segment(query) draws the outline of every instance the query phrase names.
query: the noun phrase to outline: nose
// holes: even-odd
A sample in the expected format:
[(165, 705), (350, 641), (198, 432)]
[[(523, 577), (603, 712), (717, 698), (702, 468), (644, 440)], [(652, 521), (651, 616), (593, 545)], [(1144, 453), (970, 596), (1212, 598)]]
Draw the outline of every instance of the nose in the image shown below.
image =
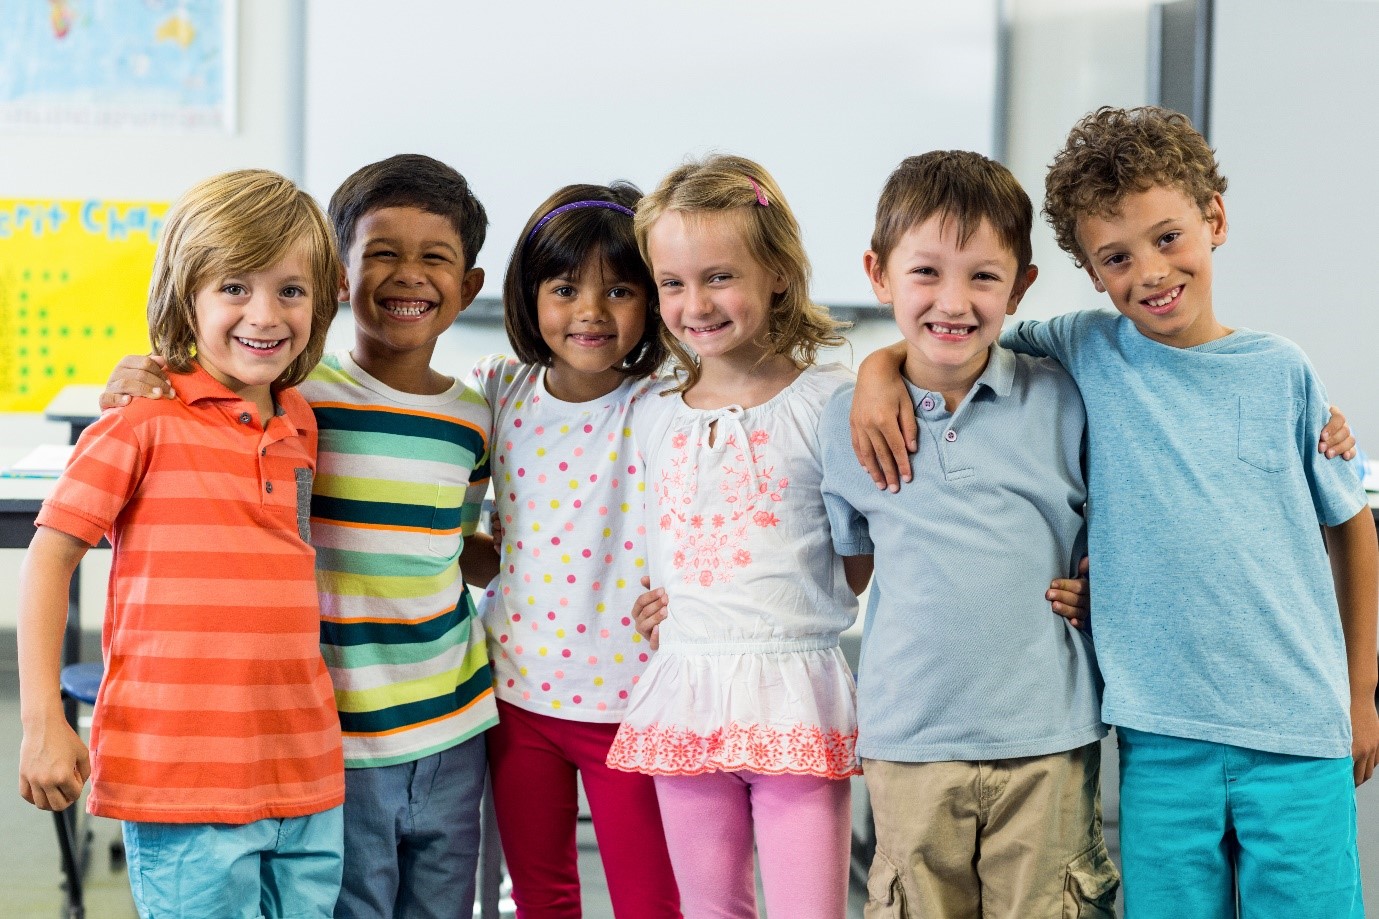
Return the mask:
[(1169, 276), (1170, 268), (1166, 259), (1156, 252), (1141, 258), (1140, 263), (1140, 272), (1142, 285), (1149, 288), (1157, 288)]
[(425, 283), (426, 277), (422, 260), (409, 257), (401, 257), (396, 263), (392, 278), (394, 282), (409, 286), (417, 286)]
[(589, 322), (601, 322), (609, 318), (602, 292), (595, 288), (581, 291), (576, 301), (574, 315), (577, 320)]
[(247, 321), (256, 327), (267, 328), (274, 326), (278, 323), (282, 315), (282, 307), (274, 291), (261, 289), (255, 290), (245, 308), (244, 314)]
[(957, 280), (948, 279), (938, 287), (935, 296), (935, 307), (941, 312), (948, 315), (960, 315), (966, 312), (970, 299), (966, 285)]

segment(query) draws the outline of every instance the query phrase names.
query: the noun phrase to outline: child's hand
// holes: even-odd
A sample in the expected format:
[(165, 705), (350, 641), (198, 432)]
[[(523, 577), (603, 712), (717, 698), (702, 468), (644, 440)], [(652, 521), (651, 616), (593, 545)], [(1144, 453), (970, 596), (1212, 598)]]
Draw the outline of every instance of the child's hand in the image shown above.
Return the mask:
[(155, 355), (130, 355), (122, 359), (113, 371), (100, 398), (99, 404), (102, 411), (128, 404), (135, 397), (175, 399), (176, 394), (168, 378), (165, 359)]
[(650, 589), (650, 580), (648, 576), (642, 576), (641, 585), (649, 590), (638, 597), (633, 606), (633, 616), (638, 632), (648, 639), (652, 650), (657, 650), (659, 646), (659, 623), (667, 617), (668, 609), (668, 601), (662, 588)]
[(490, 512), (488, 526), (489, 532), (492, 537), (494, 551), (501, 556), (501, 549), (504, 530), (501, 515), (496, 507)]
[(42, 810), (62, 811), (78, 799), (91, 770), (87, 747), (62, 717), (56, 716), (47, 723), (32, 730), (25, 730), (21, 741), (19, 779), (19, 792), (24, 799)]
[(897, 493), (902, 482), (911, 481), (912, 471), (909, 456), (918, 450), (918, 426), (909, 392), (900, 378), (898, 368), (903, 365), (903, 358), (892, 347), (872, 354), (860, 364), (849, 421), (854, 451), (859, 461), (878, 487)]
[(1046, 599), (1051, 602), (1052, 609), (1055, 613), (1064, 617), (1075, 627), (1082, 628), (1090, 626), (1091, 596), (1088, 574), (1089, 570), (1089, 559), (1084, 556), (1079, 565), (1080, 579), (1055, 579), (1046, 593)]
[(1359, 786), (1371, 778), (1379, 761), (1379, 715), (1376, 711), (1374, 696), (1352, 699), (1351, 713), (1353, 736), (1352, 753), (1355, 785)]
[(1339, 455), (1348, 462), (1356, 456), (1356, 441), (1347, 424), (1345, 416), (1334, 406), (1330, 406), (1331, 416), (1321, 434), (1318, 450), (1328, 458), (1333, 458)]

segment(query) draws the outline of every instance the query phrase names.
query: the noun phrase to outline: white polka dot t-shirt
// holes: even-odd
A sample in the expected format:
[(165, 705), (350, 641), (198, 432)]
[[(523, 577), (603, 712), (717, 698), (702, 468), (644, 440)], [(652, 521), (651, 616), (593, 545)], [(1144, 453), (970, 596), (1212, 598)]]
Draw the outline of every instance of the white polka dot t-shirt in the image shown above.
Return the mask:
[(632, 437), (630, 412), (658, 386), (648, 379), (629, 379), (608, 395), (586, 403), (563, 402), (545, 390), (545, 368), (496, 355), (480, 360), (469, 383), (485, 395), (493, 413), (491, 467), (496, 509), (503, 529), (500, 573), (480, 598), (479, 608), (488, 636), (498, 698), (532, 712), (572, 720), (612, 723), (620, 721), (630, 693), (650, 660), (650, 646), (636, 632), (631, 615), (645, 569), (644, 478)]

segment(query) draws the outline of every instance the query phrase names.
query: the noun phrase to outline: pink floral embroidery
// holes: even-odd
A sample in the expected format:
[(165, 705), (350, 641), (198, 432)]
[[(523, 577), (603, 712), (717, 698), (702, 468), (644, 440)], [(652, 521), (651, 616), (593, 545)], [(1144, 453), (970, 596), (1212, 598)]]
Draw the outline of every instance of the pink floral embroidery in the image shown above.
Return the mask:
[(855, 751), (856, 733), (801, 724), (786, 730), (755, 724), (736, 723), (703, 736), (689, 729), (655, 724), (638, 730), (624, 723), (619, 730), (607, 756), (607, 765), (618, 770), (656, 775), (696, 775), (714, 771), (748, 770), (765, 774), (803, 774), (838, 779), (861, 773)]
[(687, 433), (677, 432), (670, 440), (674, 453), (656, 485), (658, 503), (664, 512), (658, 521), (661, 529), (670, 533), (677, 548), (671, 561), (686, 582), (708, 586), (732, 582), (734, 570), (749, 566), (754, 558), (748, 546), (753, 529), (775, 527), (781, 522), (775, 514), (759, 505), (781, 501), (789, 478), (776, 478), (774, 466), (768, 464), (765, 450), (771, 438), (766, 430), (747, 431), (744, 445), (740, 441), (739, 431), (724, 431), (717, 490), (730, 512), (708, 515), (688, 512), (697, 495), (702, 471), (696, 461), (699, 454), (710, 452), (705, 442), (690, 444)]

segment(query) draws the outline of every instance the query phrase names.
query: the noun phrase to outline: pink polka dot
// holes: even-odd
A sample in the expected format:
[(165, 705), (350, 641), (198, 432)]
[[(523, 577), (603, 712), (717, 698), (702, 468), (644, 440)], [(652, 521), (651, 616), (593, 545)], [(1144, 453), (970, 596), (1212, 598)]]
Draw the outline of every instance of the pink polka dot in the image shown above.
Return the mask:
[(513, 613), (511, 617), (513, 622), (521, 622), (521, 613)]
[(646, 535), (646, 528), (643, 526), (638, 526), (636, 531), (638, 535)]
[(535, 500), (530, 500), (526, 503), (529, 510), (534, 510), (536, 506)]
[(519, 550), (523, 548), (523, 540), (517, 540), (515, 544), (516, 548)]
[(567, 583), (573, 584), (576, 583), (576, 576), (572, 574), (566, 577)]
[(603, 702), (599, 702), (597, 705), (597, 709), (600, 711), (606, 711), (607, 707), (607, 704)]
[(623, 545), (624, 549), (631, 550), (633, 547), (633, 543), (630, 541), (626, 541)]
[(573, 502), (573, 506), (577, 509), (582, 507), (582, 501), (579, 499), (575, 499)]
[(574, 522), (568, 522), (564, 525), (564, 529), (568, 532), (572, 532), (574, 528)]
[(514, 654), (519, 655), (523, 654), (524, 652), (523, 646), (517, 645), (519, 646), (514, 646), (513, 650)]
[(602, 629), (599, 634), (601, 638), (608, 638), (610, 635), (610, 631), (607, 629)]
[(515, 685), (515, 680), (511, 679), (509, 679), (506, 684), (509, 688), (513, 688)]
[(563, 671), (557, 670), (554, 674), (555, 678), (559, 679), (563, 679), (565, 675)]
[(585, 633), (587, 630), (587, 626), (582, 623), (577, 626), (577, 632), (581, 633)]
[(591, 550), (586, 549), (581, 552), (582, 557), (586, 558), (590, 558), (592, 554)]
[(505, 449), (509, 451), (513, 450), (513, 442), (510, 440), (505, 441)]
[(569, 648), (562, 650), (562, 656), (568, 659), (572, 656), (572, 652)]
[(537, 426), (534, 430), (535, 434), (539, 435), (544, 434), (544, 426)]
[(627, 468), (627, 474), (636, 474), (636, 465), (629, 465)]
[(609, 554), (605, 554), (604, 559), (603, 558), (605, 564), (611, 564), (613, 561), (613, 556), (610, 552)]
[(558, 467), (561, 471), (568, 471), (568, 463), (562, 461)]
[(524, 691), (522, 695), (524, 700), (529, 701), (531, 697), (531, 693), (528, 691)]
[(554, 621), (557, 617), (555, 612), (551, 610), (547, 615), (548, 620)]
[(582, 704), (582, 697), (578, 695), (572, 696), (572, 702), (575, 704)]
[(567, 607), (569, 604), (569, 598), (561, 598), (558, 604), (562, 607)]
[(509, 500), (515, 502), (516, 500), (516, 494), (510, 491), (509, 496)]
[(593, 665), (597, 664), (598, 660), (597, 656), (590, 655), (587, 660), (588, 664)]
[(621, 624), (624, 626), (629, 626), (633, 623), (630, 617), (623, 617), (621, 620)]
[(608, 507), (601, 506), (598, 510), (599, 516), (606, 516), (608, 513)]
[(548, 682), (544, 682), (540, 685), (543, 691), (549, 691), (551, 688), (551, 684)]
[(619, 487), (619, 480), (616, 478), (614, 478), (611, 483), (611, 487), (615, 489)]
[(601, 582), (595, 581), (591, 586), (591, 590), (597, 591), (601, 589)]
[(598, 482), (598, 475), (595, 473), (589, 476), (589, 482)]
[(628, 692), (625, 690), (621, 690), (618, 695), (620, 699), (626, 699), (628, 696)]
[(529, 573), (523, 575), (523, 579), (525, 583), (531, 583), (532, 579), (532, 575)]
[(639, 661), (644, 662), (648, 661), (649, 657), (647, 653), (640, 653), (639, 656)]
[(547, 481), (547, 477), (544, 473), (538, 476), (538, 482), (543, 484)]
[(525, 471), (524, 467), (519, 467), (517, 470), (518, 477), (525, 477)]
[(516, 418), (513, 423), (515, 428), (520, 428), (523, 423), (521, 418)]
[(580, 457), (583, 455), (584, 451), (582, 447), (576, 447), (573, 451), (573, 455), (576, 457)]
[(583, 428), (584, 433), (592, 433), (593, 429), (592, 424), (585, 424)]
[(551, 538), (551, 544), (556, 546), (560, 545), (560, 539), (557, 535)]
[(532, 556), (535, 558), (539, 558), (541, 554), (540, 548), (534, 548), (531, 551)]
[(499, 637), (499, 642), (504, 644), (508, 642), (508, 635), (503, 635)]

